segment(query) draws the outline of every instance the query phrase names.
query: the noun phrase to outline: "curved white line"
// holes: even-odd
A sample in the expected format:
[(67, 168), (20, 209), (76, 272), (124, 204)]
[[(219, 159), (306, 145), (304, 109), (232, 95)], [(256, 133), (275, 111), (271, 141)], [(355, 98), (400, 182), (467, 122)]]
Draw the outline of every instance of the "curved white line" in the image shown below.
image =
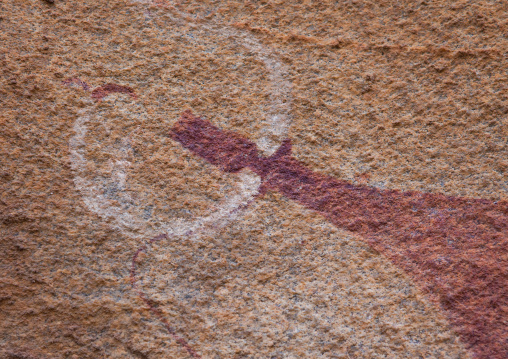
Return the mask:
[[(165, 224), (150, 233), (138, 233), (143, 227), (145, 220), (139, 216), (134, 216), (121, 206), (115, 204), (103, 194), (98, 186), (85, 178), (86, 166), (85, 150), (86, 144), (85, 139), (88, 129), (87, 124), (90, 120), (91, 112), (84, 109), (74, 123), (74, 135), (69, 141), (72, 167), (75, 173), (74, 181), (75, 187), (79, 190), (88, 209), (106, 219), (112, 219), (112, 227), (131, 237), (146, 237), (164, 232), (169, 235), (180, 235), (214, 222), (228, 221), (227, 217), (233, 217), (233, 213), (259, 192), (260, 180), (254, 173), (246, 171), (241, 172), (234, 192), (215, 212), (208, 216), (198, 218), (192, 221), (174, 220), (171, 224)], [(234, 29), (221, 27), (212, 23), (197, 25), (226, 38), (233, 38), (255, 54), (265, 65), (272, 83), (270, 116), (267, 125), (264, 130), (265, 134), (256, 143), (265, 156), (273, 154), (287, 136), (290, 119), (289, 111), (291, 102), (290, 94), (291, 90), (289, 82), (285, 80), (284, 75), (287, 70), (274, 54), (264, 47), (249, 33)], [(124, 157), (111, 162), (112, 173), (111, 177), (121, 191), (124, 187), (127, 179), (127, 169), (130, 164)], [(178, 23), (188, 15), (174, 10), (182, 19), (174, 18)], [(128, 195), (124, 192), (124, 199), (128, 202), (132, 201)], [(134, 1), (146, 4), (152, 1)]]

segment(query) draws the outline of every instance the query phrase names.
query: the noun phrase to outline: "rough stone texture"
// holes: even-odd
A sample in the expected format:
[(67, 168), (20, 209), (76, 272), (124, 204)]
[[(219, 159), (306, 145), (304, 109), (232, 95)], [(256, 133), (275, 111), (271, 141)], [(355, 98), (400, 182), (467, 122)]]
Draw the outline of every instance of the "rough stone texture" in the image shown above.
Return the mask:
[[(508, 3), (501, 1), (163, 1), (7, 1), (0, 2), (0, 281), (0, 357), (13, 358), (304, 358), (501, 358), (499, 349), (508, 336), (506, 326), (494, 334), (498, 347), (478, 346), (452, 323), (447, 310), (404, 265), (370, 247), (366, 233), (346, 227), (268, 187), (254, 198), (251, 193), (258, 183), (253, 172), (226, 173), (172, 139), (169, 133), (186, 109), (256, 144), (267, 157), (288, 137), (292, 142), (292, 156), (310, 170), (354, 185), (474, 199), (502, 206), (508, 198), (508, 122), (507, 53)], [(499, 256), (494, 255), (490, 265), (498, 280), (506, 280), (506, 214), (479, 212), (485, 232), (499, 231)], [(506, 318), (506, 296), (494, 304), (501, 318)], [(467, 258), (471, 264), (480, 261), (473, 253)]]

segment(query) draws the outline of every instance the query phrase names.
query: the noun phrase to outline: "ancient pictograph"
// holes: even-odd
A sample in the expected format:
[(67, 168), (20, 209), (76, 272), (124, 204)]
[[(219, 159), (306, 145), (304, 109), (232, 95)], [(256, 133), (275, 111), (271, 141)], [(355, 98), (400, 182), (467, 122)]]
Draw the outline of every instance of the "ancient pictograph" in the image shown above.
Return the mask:
[[(272, 86), (268, 109), (269, 117), (263, 128), (265, 135), (255, 141), (230, 130), (216, 126), (202, 117), (211, 114), (194, 114), (190, 111), (184, 111), (174, 125), (167, 129), (170, 139), (193, 156), (226, 173), (237, 174), (235, 186), (228, 197), (212, 213), (188, 220), (176, 220), (156, 226), (146, 226), (147, 205), (125, 190), (131, 164), (126, 153), (132, 150), (127, 139), (109, 153), (111, 171), (90, 176), (87, 136), (92, 126), (102, 116), (92, 107), (83, 109), (74, 124), (74, 135), (69, 142), (75, 184), (88, 208), (102, 217), (110, 220), (111, 226), (128, 236), (139, 239), (140, 247), (134, 250), (129, 270), (132, 288), (149, 310), (163, 325), (172, 338), (192, 357), (201, 357), (184, 333), (177, 332), (154, 300), (143, 290), (139, 276), (139, 261), (153, 244), (171, 237), (195, 236), (230, 223), (257, 199), (268, 191), (276, 192), (321, 215), (337, 227), (360, 235), (369, 246), (406, 272), (429, 298), (440, 307), (461, 339), (479, 358), (500, 358), (508, 356), (507, 346), (503, 339), (506, 335), (505, 319), (508, 294), (508, 281), (505, 270), (499, 263), (508, 261), (508, 202), (454, 197), (424, 192), (407, 192), (356, 185), (314, 171), (292, 156), (291, 142), (287, 134), (290, 121), (290, 86), (284, 77), (284, 66), (272, 52), (258, 43), (254, 37), (236, 31), (202, 23), (198, 25), (224, 40), (241, 43), (261, 62)], [(110, 83), (92, 85), (79, 76), (64, 80), (64, 85), (80, 87), (95, 104), (116, 93), (127, 95), (133, 101), (139, 100), (135, 85)], [(139, 102), (137, 109), (143, 114), (143, 105)]]
[(499, 338), (503, 337), (504, 327), (502, 311), (507, 295), (507, 279), (497, 262), (506, 258), (506, 238), (508, 203), (503, 201), (497, 202), (481, 199), (456, 198), (437, 194), (398, 191), (356, 186), (312, 171), (303, 164), (291, 156), (291, 144), (288, 139), (271, 157), (262, 157), (254, 143), (231, 132), (221, 130), (206, 121), (187, 112), (171, 131), (172, 137), (193, 153), (225, 171), (234, 173), (248, 167), (262, 178), (261, 191), (275, 190), (305, 206), (320, 213), (337, 226), (361, 234), (370, 245), (406, 271), (432, 299), (439, 303), (462, 338), (480, 354), (505, 355), (506, 348)]

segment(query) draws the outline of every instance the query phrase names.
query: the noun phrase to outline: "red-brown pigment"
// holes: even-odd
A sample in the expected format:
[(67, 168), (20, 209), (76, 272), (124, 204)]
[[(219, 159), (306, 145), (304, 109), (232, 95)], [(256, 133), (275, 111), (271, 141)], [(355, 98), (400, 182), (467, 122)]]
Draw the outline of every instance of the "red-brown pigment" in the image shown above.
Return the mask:
[[(120, 85), (113, 83), (109, 83), (93, 89), (90, 96), (97, 101), (101, 101), (105, 97), (113, 93), (120, 93), (127, 94), (136, 100), (137, 96), (136, 93), (131, 87)], [(86, 91), (90, 91), (90, 85), (86, 82), (79, 78), (69, 78), (63, 81), (63, 85), (70, 85), (75, 84), (81, 87)]]
[(478, 358), (491, 359), (508, 359), (508, 330), (506, 322), (508, 315), (508, 202), (454, 197), (439, 194), (385, 190), (364, 186), (359, 186), (314, 172), (291, 156), (291, 144), (287, 139), (275, 154), (267, 158), (260, 156), (257, 146), (252, 142), (233, 132), (222, 130), (187, 111), (171, 131), (171, 137), (193, 153), (203, 158), (227, 172), (236, 172), (247, 167), (262, 177), (262, 189), (278, 191), (307, 208), (317, 211), (338, 227), (360, 234), (371, 247), (380, 252), (406, 271), (435, 302), (439, 304), (448, 317), (455, 330)]
[(149, 245), (160, 240), (169, 238), (166, 234), (162, 234), (151, 239), (145, 244), (137, 250), (132, 260), (130, 277), (132, 286), (136, 291), (138, 295), (148, 307), (148, 308), (162, 323), (171, 336), (182, 348), (186, 350), (191, 357), (196, 358), (202, 358), (189, 344), (183, 337), (177, 335), (175, 331), (156, 304), (140, 289), (138, 287), (137, 283), (136, 270), (137, 260), (140, 254), (147, 251)]
[(133, 99), (137, 97), (133, 89), (129, 87), (116, 84), (112, 83), (108, 83), (93, 90), (91, 94), (92, 98), (98, 101), (102, 100), (103, 98), (112, 93), (122, 93), (130, 95)]

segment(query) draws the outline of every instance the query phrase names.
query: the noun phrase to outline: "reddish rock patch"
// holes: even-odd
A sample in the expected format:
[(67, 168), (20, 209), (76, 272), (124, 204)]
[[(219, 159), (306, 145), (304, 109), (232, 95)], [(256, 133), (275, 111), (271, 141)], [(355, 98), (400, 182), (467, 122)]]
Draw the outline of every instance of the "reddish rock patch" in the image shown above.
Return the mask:
[(112, 83), (108, 83), (93, 90), (91, 94), (92, 98), (98, 101), (102, 100), (103, 98), (112, 93), (122, 93), (130, 95), (133, 98), (137, 98), (137, 97), (133, 89), (129, 87), (116, 84)]
[[(136, 99), (137, 97), (136, 93), (131, 87), (120, 85), (113, 83), (109, 83), (96, 88), (91, 92), (91, 97), (97, 101), (101, 101), (105, 97), (113, 93), (122, 93), (130, 95), (132, 98)], [(63, 81), (63, 85), (77, 85), (81, 87), (84, 91), (90, 91), (91, 89), (90, 85), (86, 82), (79, 78), (69, 78)]]

